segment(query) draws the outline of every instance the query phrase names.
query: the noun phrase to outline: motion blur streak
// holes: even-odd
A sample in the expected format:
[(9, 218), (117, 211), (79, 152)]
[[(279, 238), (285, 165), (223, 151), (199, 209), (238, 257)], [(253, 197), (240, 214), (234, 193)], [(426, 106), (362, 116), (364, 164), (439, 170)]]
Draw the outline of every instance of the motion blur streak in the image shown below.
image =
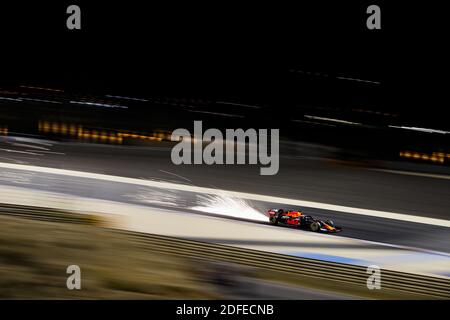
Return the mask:
[(317, 208), (319, 209), (350, 213), (367, 216), (371, 216), (389, 219), (433, 225), (444, 227), (450, 227), (450, 220), (432, 218), (382, 211), (350, 207), (323, 203), (262, 195), (240, 192), (228, 191), (217, 189), (164, 182), (151, 181), (132, 178), (70, 170), (59, 169), (27, 165), (4, 163), (0, 163), (0, 168), (5, 168), (62, 175), (75, 177), (86, 178), (139, 185), (165, 189), (176, 190), (216, 195), (220, 196), (226, 194), (231, 197), (241, 198), (250, 200), (263, 201), (303, 207)]
[(450, 180), (450, 176), (448, 175), (433, 174), (416, 172), (411, 172), (395, 170), (377, 169), (370, 169), (376, 171), (398, 174), (407, 175), (423, 177), (439, 179), (443, 179)]

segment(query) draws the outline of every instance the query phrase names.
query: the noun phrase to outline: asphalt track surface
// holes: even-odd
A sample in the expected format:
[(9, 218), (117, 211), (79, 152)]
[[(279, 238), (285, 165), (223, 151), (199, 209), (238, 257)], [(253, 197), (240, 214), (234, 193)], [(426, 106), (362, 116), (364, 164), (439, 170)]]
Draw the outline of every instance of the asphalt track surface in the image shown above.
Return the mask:
[[(162, 143), (149, 147), (128, 147), (73, 143), (56, 143), (49, 141), (20, 141), (10, 139), (0, 142), (0, 162), (64, 169), (167, 182), (297, 199), (392, 212), (450, 220), (450, 180), (423, 176), (406, 175), (376, 171), (337, 162), (311, 148), (298, 148), (281, 156), (279, 173), (274, 176), (259, 176), (259, 165), (218, 165), (214, 166), (198, 165), (173, 165), (170, 160), (170, 147)], [(197, 214), (214, 215), (214, 213), (196, 211), (191, 208), (204, 204), (205, 199), (195, 193), (176, 190), (163, 190), (124, 183), (74, 177), (64, 177), (52, 174), (1, 168), (0, 173), (0, 184), (68, 194), (78, 196), (110, 200), (162, 208), (168, 208)], [(248, 200), (245, 204), (263, 213), (269, 208), (284, 208), (301, 209), (317, 218), (331, 218), (344, 228), (343, 232), (334, 236), (342, 236), (436, 251), (450, 253), (450, 229), (440, 226), (375, 217), (306, 207), (298, 208), (279, 203)]]

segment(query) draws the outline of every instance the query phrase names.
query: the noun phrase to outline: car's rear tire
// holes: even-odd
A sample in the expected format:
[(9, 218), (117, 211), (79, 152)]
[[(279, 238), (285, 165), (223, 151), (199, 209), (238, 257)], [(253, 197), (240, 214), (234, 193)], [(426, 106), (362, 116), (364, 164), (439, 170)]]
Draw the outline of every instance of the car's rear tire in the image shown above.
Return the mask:
[(317, 232), (319, 230), (320, 226), (318, 222), (312, 222), (310, 225), (310, 230), (314, 232)]
[(282, 214), (283, 216), (284, 211), (283, 209), (279, 209), (275, 215), (275, 218), (273, 223), (275, 224), (273, 225), (278, 225), (279, 220), (280, 221)]

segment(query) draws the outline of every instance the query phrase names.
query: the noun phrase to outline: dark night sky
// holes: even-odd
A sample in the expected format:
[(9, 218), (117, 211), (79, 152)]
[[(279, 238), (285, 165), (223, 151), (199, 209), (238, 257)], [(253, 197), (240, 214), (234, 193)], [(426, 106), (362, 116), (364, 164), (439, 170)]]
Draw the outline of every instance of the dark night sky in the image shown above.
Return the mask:
[[(109, 1), (93, 6), (92, 1), (62, 1), (57, 5), (43, 6), (41, 2), (30, 5), (18, 2), (1, 8), (2, 66), (1, 84), (44, 84), (88, 92), (114, 92), (127, 94), (208, 97), (231, 97), (241, 99), (266, 99), (270, 102), (294, 97), (298, 85), (299, 91), (324, 90), (323, 99), (327, 92), (353, 91), (350, 100), (357, 96), (389, 109), (400, 110), (431, 119), (444, 126), (442, 114), (446, 109), (441, 99), (446, 85), (436, 77), (446, 72), (448, 66), (442, 64), (448, 52), (443, 42), (444, 30), (435, 25), (438, 21), (421, 8), (410, 12), (411, 6), (392, 7), (382, 2), (377, 2), (382, 8), (382, 30), (370, 31), (365, 28), (365, 9), (370, 2), (339, 3), (318, 1), (313, 7), (286, 2), (262, 4), (258, 2), (205, 2), (187, 3), (163, 2), (143, 6), (142, 1), (122, 2), (112, 5)], [(360, 87), (346, 82), (338, 85), (311, 78), (305, 88), (301, 81), (297, 84), (290, 73), (293, 69), (383, 82), (381, 89), (358, 91)], [(73, 2), (80, 5), (82, 10), (82, 31), (70, 31), (65, 28), (65, 7)], [(433, 23), (417, 23), (417, 12), (421, 12)], [(429, 13), (438, 13), (433, 8)]]

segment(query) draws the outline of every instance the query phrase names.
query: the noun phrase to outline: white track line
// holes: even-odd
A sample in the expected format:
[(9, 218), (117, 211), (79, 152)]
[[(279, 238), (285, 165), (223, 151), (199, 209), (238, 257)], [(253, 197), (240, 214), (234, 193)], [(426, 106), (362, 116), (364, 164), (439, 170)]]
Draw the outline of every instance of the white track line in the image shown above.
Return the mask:
[(13, 169), (69, 176), (81, 178), (86, 178), (144, 186), (158, 188), (191, 192), (207, 194), (221, 195), (226, 194), (230, 196), (251, 200), (278, 203), (288, 205), (314, 208), (356, 214), (366, 216), (370, 216), (403, 221), (426, 224), (450, 228), (450, 220), (439, 219), (398, 213), (358, 208), (294, 199), (232, 191), (172, 183), (167, 182), (153, 181), (109, 175), (70, 170), (36, 166), (5, 163), (0, 162), (0, 168)]
[(19, 153), (23, 154), (36, 155), (41, 155), (43, 154), (39, 154), (32, 152), (23, 151), (8, 149), (0, 148), (1, 151), (4, 151), (12, 153)]
[(180, 175), (173, 173), (163, 170), (158, 170), (161, 172), (171, 175), (175, 176), (186, 181), (191, 182), (193, 182), (187, 178), (184, 177)]

